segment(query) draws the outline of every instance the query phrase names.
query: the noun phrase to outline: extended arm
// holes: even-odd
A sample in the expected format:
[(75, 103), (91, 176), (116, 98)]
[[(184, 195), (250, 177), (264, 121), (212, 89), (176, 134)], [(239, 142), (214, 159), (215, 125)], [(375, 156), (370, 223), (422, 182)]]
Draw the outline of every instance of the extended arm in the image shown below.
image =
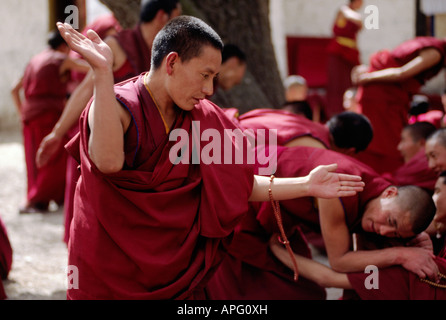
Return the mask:
[(349, 6), (345, 5), (340, 8), (340, 14), (341, 14), (347, 19), (362, 27), (362, 18), (361, 14), (350, 8)]
[(272, 185), (269, 177), (259, 176), (255, 176), (253, 188), (249, 201), (269, 201), (269, 188), (271, 187), (273, 198), (278, 201), (308, 196), (327, 198), (351, 196), (363, 190), (364, 184), (359, 176), (334, 173), (337, 167), (336, 163), (331, 165), (320, 166), (312, 170), (308, 176), (291, 178), (274, 178)]
[(124, 135), (130, 123), (130, 116), (119, 103), (115, 97), (114, 89), (113, 66), (113, 54), (109, 46), (104, 42), (100, 38), (94, 31), (90, 30), (86, 37), (75, 30), (69, 25), (59, 23), (58, 28), (72, 50), (78, 52), (90, 64), (93, 73), (94, 93), (95, 98), (89, 111), (88, 117), (88, 121), (90, 129), (89, 148), (89, 156), (101, 172), (106, 173), (111, 173), (116, 172), (122, 169), (124, 162)]
[[(347, 289), (352, 289), (351, 285), (346, 274), (337, 272), (326, 266), (318, 262), (296, 254), (293, 254), (299, 267), (299, 271), (300, 275), (315, 282), (322, 287), (330, 288), (331, 287)], [(270, 240), (270, 248), (272, 252), (284, 265), (293, 270), (293, 265), (289, 253), (277, 239), (277, 235), (273, 235)]]
[(50, 134), (43, 139), (39, 147), (36, 158), (36, 162), (39, 167), (44, 166), (51, 158), (63, 142), (66, 135), (73, 126), (79, 121), (79, 117), (93, 95), (93, 89), (94, 85), (93, 78), (93, 73), (91, 70), (80, 84), (74, 91), (68, 100), (62, 114)]
[(372, 72), (363, 72), (363, 69), (355, 69), (359, 72), (353, 76), (353, 80), (356, 84), (361, 85), (373, 82), (400, 82), (413, 77), (439, 63), (441, 59), (441, 54), (435, 49), (429, 48), (421, 51), (418, 56), (401, 67), (389, 68)]
[(20, 115), (21, 115), (22, 109), (22, 103), (21, 99), (20, 92), (23, 87), (23, 77), (17, 81), (11, 90), (11, 94), (15, 105), (19, 114)]

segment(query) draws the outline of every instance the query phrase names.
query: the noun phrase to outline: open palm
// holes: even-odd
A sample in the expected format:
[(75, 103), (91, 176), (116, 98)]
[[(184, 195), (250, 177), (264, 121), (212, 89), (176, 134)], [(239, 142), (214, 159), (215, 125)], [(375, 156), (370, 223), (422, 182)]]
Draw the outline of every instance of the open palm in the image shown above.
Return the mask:
[(352, 196), (359, 192), (363, 191), (364, 184), (360, 176), (338, 173), (334, 172), (337, 168), (337, 164), (330, 164), (332, 165), (319, 166), (312, 170), (309, 175), (310, 183), (310, 194), (315, 197), (326, 198), (332, 198)]
[(110, 48), (93, 30), (89, 30), (86, 36), (77, 31), (70, 25), (66, 23), (63, 24), (59, 22), (57, 25), (60, 33), (72, 50), (80, 54), (90, 65), (94, 69), (112, 68), (113, 64), (113, 54)]

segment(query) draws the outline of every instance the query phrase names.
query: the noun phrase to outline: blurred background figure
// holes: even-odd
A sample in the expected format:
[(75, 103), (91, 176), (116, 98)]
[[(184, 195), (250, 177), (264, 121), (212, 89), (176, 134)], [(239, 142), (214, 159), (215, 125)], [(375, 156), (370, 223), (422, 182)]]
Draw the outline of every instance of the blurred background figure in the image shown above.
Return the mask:
[[(11, 92), (22, 121), (25, 155), (27, 170), (27, 196), (26, 203), (19, 209), (20, 213), (47, 212), (51, 200), (61, 206), (64, 201), (65, 178), (67, 155), (61, 144), (56, 151), (45, 165), (41, 167), (36, 166), (36, 156), (39, 145), (44, 137), (49, 134), (63, 111), (66, 103), (68, 92), (67, 86), (69, 82), (71, 72), (76, 71), (86, 73), (90, 68), (84, 60), (70, 58), (68, 54), (71, 51), (57, 30), (50, 33), (48, 41), (48, 48), (32, 58), (26, 68), (23, 76), (14, 87)], [(22, 102), (21, 93), (23, 89), (24, 99)]]
[(354, 67), (360, 64), (360, 55), (357, 44), (357, 36), (362, 27), (362, 17), (359, 11), (363, 4), (363, 0), (350, 0), (348, 4), (341, 7), (338, 12), (333, 27), (333, 38), (328, 47), (328, 65), (327, 102), (326, 110), (327, 118), (343, 111), (343, 96), (347, 89), (352, 87), (351, 72)]

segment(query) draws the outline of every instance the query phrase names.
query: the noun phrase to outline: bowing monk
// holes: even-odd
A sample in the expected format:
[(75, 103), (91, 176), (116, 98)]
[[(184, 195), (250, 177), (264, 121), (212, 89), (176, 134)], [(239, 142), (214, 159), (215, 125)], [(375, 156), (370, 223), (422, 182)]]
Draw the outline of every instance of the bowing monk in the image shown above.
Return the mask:
[(369, 67), (359, 66), (353, 70), (352, 77), (355, 83), (359, 85), (357, 96), (358, 104), (361, 112), (369, 118), (374, 129), (374, 137), (367, 150), (356, 157), (373, 168), (380, 173), (393, 171), (403, 164), (403, 160), (397, 149), (401, 132), (408, 122), (408, 113), (413, 95), (417, 94), (424, 83), (439, 73), (445, 65), (446, 51), (446, 39), (439, 39), (432, 37), (418, 37), (401, 44), (391, 51), (385, 50), (380, 51), (371, 56)]
[[(114, 56), (113, 67), (115, 83), (128, 79), (150, 69), (151, 46), (154, 38), (157, 33), (171, 18), (175, 17), (181, 13), (181, 7), (178, 0), (150, 0), (143, 4), (140, 14), (140, 21), (134, 29), (122, 30), (118, 33), (105, 37), (105, 41), (111, 48)], [(63, 113), (49, 134), (43, 140), (39, 148), (36, 161), (39, 166), (44, 165), (55, 149), (60, 146), (64, 136), (71, 138), (78, 132), (78, 123), (80, 114), (87, 104), (93, 93), (93, 73), (91, 72), (85, 77), (72, 94)], [(77, 171), (77, 165), (70, 165), (67, 170), (67, 184), (66, 195), (67, 205), (65, 209), (65, 226), (64, 241), (68, 243), (71, 219), (73, 214), (72, 205), (74, 191), (78, 176)], [(95, 31), (97, 26), (101, 36), (106, 34), (102, 24), (93, 24), (91, 29)], [(71, 164), (72, 160), (69, 158), (67, 163)], [(108, 19), (107, 24), (114, 23)]]
[(247, 112), (239, 116), (234, 114), (230, 108), (225, 111), (243, 130), (249, 129), (253, 129), (255, 134), (260, 129), (265, 129), (265, 142), (268, 142), (269, 135), (269, 131), (273, 129), (277, 129), (277, 145), (286, 147), (301, 146), (308, 146), (334, 150), (345, 154), (352, 155), (362, 151), (366, 149), (373, 136), (373, 130), (369, 121), (365, 116), (351, 112), (344, 112), (334, 116), (325, 124), (314, 122), (302, 116), (294, 114), (288, 111), (271, 109), (255, 109)]
[[(387, 300), (446, 300), (446, 277), (440, 276), (438, 282), (422, 280), (416, 275), (399, 266), (381, 268), (376, 272), (374, 281), (376, 286), (374, 288), (366, 287), (366, 280), (370, 274), (362, 272), (352, 273), (339, 273), (317, 262), (301, 256), (295, 255), (299, 265), (300, 274), (314, 281), (323, 287), (335, 287), (353, 290), (360, 299)], [(418, 237), (411, 241), (411, 244), (439, 254), (434, 258), (441, 274), (446, 275), (446, 251), (444, 233), (446, 222), (446, 170), (437, 179), (433, 199), (437, 209), (433, 222), (429, 228)], [(275, 256), (289, 268), (293, 270), (293, 264), (287, 251), (278, 240), (278, 235), (272, 235), (270, 242), (270, 247)], [(438, 236), (439, 245), (437, 250), (427, 235), (431, 231)]]
[[(66, 161), (67, 157), (63, 146), (59, 145), (48, 159), (47, 163), (43, 166), (36, 166), (36, 155), (39, 145), (44, 137), (50, 133), (52, 128), (57, 121), (64, 109), (68, 92), (67, 87), (70, 77), (70, 72), (74, 70), (85, 73), (89, 70), (88, 64), (78, 59), (73, 59), (68, 56), (69, 48), (57, 30), (49, 35), (48, 48), (35, 56), (30, 60), (21, 79), (17, 82), (11, 92), (22, 122), (27, 173), (27, 196), (26, 203), (20, 209), (20, 213), (39, 212), (47, 212), (50, 201), (54, 201), (59, 205), (63, 205), (64, 195)], [(20, 94), (23, 89), (24, 101)]]
[[(337, 165), (319, 167), (305, 178), (273, 179), (254, 175), (253, 166), (246, 161), (235, 165), (235, 155), (231, 151), (229, 163), (217, 163), (223, 159), (228, 160), (228, 154), (215, 154), (216, 162), (195, 161), (196, 153), (203, 154), (208, 146), (200, 137), (209, 132), (227, 134), (227, 130), (237, 129), (219, 108), (204, 98), (213, 93), (213, 85), (221, 64), (222, 41), (216, 32), (198, 18), (182, 16), (173, 19), (159, 32), (153, 43), (151, 67), (149, 72), (114, 86), (113, 73), (113, 55), (111, 49), (91, 30), (86, 38), (65, 23), (58, 26), (72, 49), (82, 55), (90, 64), (94, 72), (95, 97), (83, 112), (80, 121), (80, 132), (66, 147), (80, 161), (81, 175), (77, 185), (69, 248), (69, 264), (78, 268), (78, 287), (69, 289), (67, 295), (69, 299), (189, 299), (202, 297), (202, 288), (221, 260), (233, 229), (248, 209), (248, 202), (268, 199), (270, 188), (278, 200), (316, 194), (322, 197), (349, 196), (364, 188), (360, 177), (333, 173)], [(246, 137), (229, 141), (231, 149), (237, 150), (246, 145)]]
[(402, 131), (400, 143), (398, 144), (398, 148), (404, 160), (404, 164), (392, 173), (386, 173), (382, 175), (396, 185), (417, 185), (433, 193), (436, 180), (438, 175), (428, 166), (428, 161), (425, 152), (425, 148), (426, 140), (436, 129), (434, 125), (428, 122), (417, 122), (406, 126)]
[[(294, 252), (308, 258), (312, 258), (301, 226), (310, 227), (322, 234), (329, 261), (333, 269), (339, 272), (363, 272), (367, 265), (373, 264), (379, 267), (399, 265), (423, 278), (435, 278), (438, 270), (437, 266), (434, 262), (433, 253), (418, 247), (396, 247), (364, 251), (364, 250), (353, 251), (352, 233), (379, 235), (391, 239), (395, 238), (410, 239), (427, 228), (435, 213), (435, 206), (429, 194), (421, 188), (414, 186), (397, 187), (393, 186), (369, 167), (350, 157), (333, 151), (309, 147), (299, 147), (283, 148), (279, 147), (276, 176), (281, 177), (305, 175), (312, 166), (327, 163), (336, 162), (341, 172), (362, 176), (365, 183), (364, 191), (352, 197), (325, 199), (316, 199), (309, 197), (280, 201), (280, 212), (283, 222), (284, 233)], [(272, 202), (253, 203), (251, 211), (241, 222), (237, 228), (228, 255), (209, 283), (207, 289), (209, 296), (214, 299), (325, 299), (325, 293), (321, 288), (304, 276), (295, 282), (292, 276), (271, 254), (268, 243), (272, 234), (280, 232), (280, 228), (276, 222), (277, 209)]]

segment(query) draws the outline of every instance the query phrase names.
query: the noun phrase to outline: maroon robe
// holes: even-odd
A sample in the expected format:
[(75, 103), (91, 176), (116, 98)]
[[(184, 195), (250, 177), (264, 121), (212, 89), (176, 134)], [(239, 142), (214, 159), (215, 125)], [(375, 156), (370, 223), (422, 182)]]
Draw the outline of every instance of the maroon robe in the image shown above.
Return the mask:
[(7, 232), (6, 227), (0, 218), (0, 300), (3, 300), (7, 298), (6, 294), (3, 287), (2, 280), (6, 280), (11, 269), (12, 262), (13, 256), (13, 252), (8, 236)]
[(67, 82), (62, 80), (59, 68), (68, 55), (48, 49), (32, 58), (26, 68), (23, 78), (23, 85), (25, 98), (22, 109), (22, 115), (25, 155), (27, 167), (27, 199), (29, 204), (45, 209), (52, 199), (59, 204), (63, 204), (65, 180), (66, 161), (67, 155), (62, 145), (47, 165), (38, 169), (35, 163), (36, 155), (39, 146), (44, 137), (50, 133), (62, 113), (66, 101), (67, 89)]
[(344, 18), (342, 18), (335, 21), (333, 28), (333, 37), (327, 48), (328, 56), (328, 71), (327, 94), (327, 101), (326, 112), (328, 119), (336, 114), (345, 111), (343, 107), (343, 97), (345, 92), (348, 88), (352, 87), (351, 74), (352, 69), (360, 63), (359, 56), (359, 51), (357, 47), (357, 35), (360, 30), (360, 26), (352, 21)]
[[(319, 141), (327, 148), (330, 148), (330, 134), (328, 128), (322, 124), (314, 122), (304, 117), (284, 110), (266, 109), (255, 109), (245, 113), (238, 117), (238, 122), (241, 128), (246, 129), (253, 129), (255, 134), (258, 129), (272, 130), (270, 129), (277, 129), (277, 145), (282, 146), (297, 138), (305, 136), (310, 136)], [(266, 138), (270, 136), (267, 133)], [(269, 141), (266, 139), (266, 143)]]
[(404, 163), (397, 147), (402, 129), (408, 124), (408, 113), (412, 96), (417, 93), (425, 82), (436, 75), (444, 65), (445, 53), (445, 43), (441, 40), (431, 37), (419, 37), (403, 43), (390, 52), (385, 50), (375, 53), (370, 60), (370, 72), (393, 67), (400, 67), (417, 57), (420, 51), (427, 48), (435, 48), (442, 56), (441, 61), (436, 65), (407, 80), (397, 83), (371, 83), (358, 87), (357, 99), (362, 113), (368, 117), (374, 129), (374, 136), (369, 146), (365, 151), (358, 154), (357, 158), (374, 168), (378, 173), (392, 172)]
[[(248, 210), (248, 201), (253, 185), (253, 166), (225, 164), (206, 165), (201, 160), (200, 165), (180, 163), (175, 165), (170, 162), (169, 153), (177, 141), (170, 141), (158, 110), (145, 87), (141, 76), (115, 86), (117, 99), (132, 114), (132, 122), (125, 136), (125, 164), (122, 170), (114, 174), (102, 174), (88, 156), (88, 107), (83, 113), (80, 123), (80, 134), (67, 146), (81, 162), (81, 176), (77, 185), (69, 246), (69, 265), (77, 266), (79, 271), (79, 289), (69, 289), (67, 295), (69, 299), (184, 299), (199, 298), (206, 281), (223, 257), (225, 244), (229, 239), (236, 225)], [(203, 100), (190, 112), (181, 112), (172, 129), (184, 129), (187, 133), (191, 132), (192, 121), (200, 121), (200, 134), (206, 129), (215, 129), (222, 134), (224, 129), (235, 129), (233, 123), (226, 117), (221, 109), (208, 101)], [(201, 143), (198, 150), (202, 151), (207, 143)], [(241, 147), (235, 140), (233, 147)]]
[[(446, 300), (446, 288), (438, 288), (430, 284), (421, 281), (418, 276), (400, 266), (395, 266), (386, 268), (379, 269), (377, 275), (379, 280), (378, 289), (368, 288), (365, 285), (367, 277), (372, 275), (364, 272), (352, 273), (346, 274), (355, 292), (360, 299), (367, 300)], [(446, 274), (446, 259), (436, 256), (435, 260), (442, 274)], [(442, 279), (441, 284), (446, 285), (445, 279)]]
[(115, 82), (117, 83), (128, 79), (150, 70), (151, 56), (151, 48), (148, 47), (142, 35), (141, 28), (138, 24), (134, 29), (126, 29), (119, 32), (115, 37), (127, 56), (127, 61), (115, 74)]
[(391, 174), (383, 174), (383, 178), (384, 177), (389, 180), (394, 184), (399, 186), (408, 185), (415, 185), (420, 187), (432, 193), (433, 193), (436, 181), (438, 179), (438, 175), (431, 169), (429, 168), (427, 159), (423, 148), (409, 161), (400, 167)]
[[(276, 260), (269, 250), (268, 242), (272, 234), (280, 232), (270, 202), (253, 203), (251, 210), (236, 230), (229, 252), (229, 258), (226, 258), (208, 284), (207, 291), (210, 298), (215, 299), (280, 299), (284, 300), (293, 299), (325, 299), (325, 290), (309, 280), (302, 277), (298, 279), (297, 283), (293, 281), (293, 273)], [(341, 199), (345, 212), (346, 222), (352, 232), (360, 231), (360, 219), (365, 207), (369, 200), (378, 196), (390, 183), (377, 175), (372, 169), (349, 157), (329, 150), (307, 147), (294, 147), (288, 148), (278, 147), (278, 165), (275, 177), (288, 177), (305, 176), (317, 166), (335, 163), (339, 165), (337, 172), (360, 175), (365, 183), (365, 190), (352, 197), (346, 197)], [(310, 197), (305, 197), (280, 202), (284, 228), (295, 253), (311, 258), (311, 254), (300, 226), (309, 226), (320, 232), (318, 213), (314, 203), (314, 199)]]

